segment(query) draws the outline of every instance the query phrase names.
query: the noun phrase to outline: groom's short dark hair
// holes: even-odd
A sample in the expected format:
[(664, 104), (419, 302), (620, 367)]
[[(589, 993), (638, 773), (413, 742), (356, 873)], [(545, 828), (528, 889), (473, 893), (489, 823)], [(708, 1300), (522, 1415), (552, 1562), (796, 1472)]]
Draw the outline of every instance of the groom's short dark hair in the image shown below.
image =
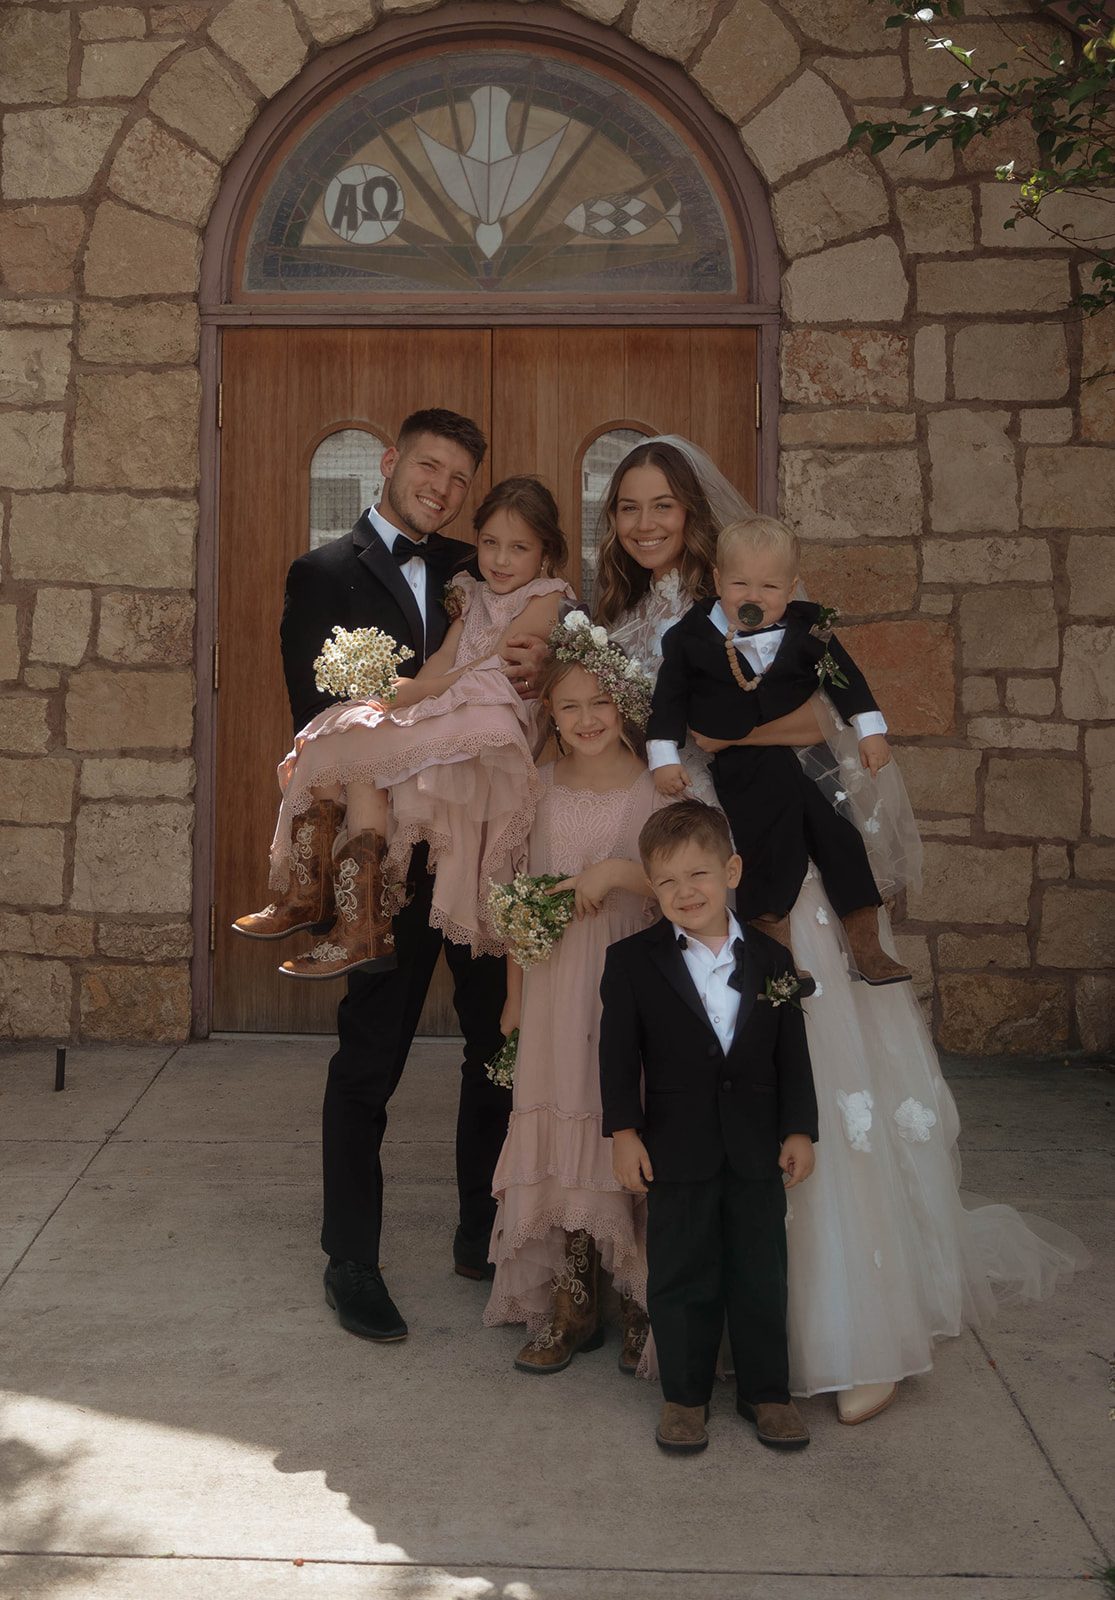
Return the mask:
[(721, 810), (696, 799), (687, 799), (664, 807), (651, 816), (642, 828), (638, 842), (640, 854), (645, 868), (657, 857), (669, 857), (684, 844), (692, 841), (716, 853), (724, 863), (734, 854), (730, 830), (726, 816)]
[(474, 463), (474, 469), (479, 467), (486, 453), (487, 442), (481, 429), (474, 421), (462, 415), (443, 408), (426, 408), (413, 413), (403, 421), (396, 439), (396, 447), (401, 453), (419, 435), (428, 434), (457, 443), (469, 453)]

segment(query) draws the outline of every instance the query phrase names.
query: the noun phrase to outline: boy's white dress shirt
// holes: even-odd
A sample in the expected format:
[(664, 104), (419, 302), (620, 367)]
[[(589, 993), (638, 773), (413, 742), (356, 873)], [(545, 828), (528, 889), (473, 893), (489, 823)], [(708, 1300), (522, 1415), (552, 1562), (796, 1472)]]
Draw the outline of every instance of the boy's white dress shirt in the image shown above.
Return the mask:
[(671, 924), (682, 948), (682, 954), (699, 996), (726, 1055), (733, 1039), (741, 996), (738, 990), (729, 986), (728, 981), (735, 969), (734, 944), (744, 936), (734, 913), (728, 910), (728, 936), (718, 954), (676, 924)]

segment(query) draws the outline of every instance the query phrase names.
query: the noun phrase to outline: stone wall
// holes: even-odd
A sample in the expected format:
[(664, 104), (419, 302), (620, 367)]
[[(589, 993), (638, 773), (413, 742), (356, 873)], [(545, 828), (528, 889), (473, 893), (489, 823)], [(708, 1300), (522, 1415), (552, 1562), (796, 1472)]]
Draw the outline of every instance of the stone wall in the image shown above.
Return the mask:
[[(784, 261), (782, 508), (807, 537), (809, 592), (843, 608), (849, 637), (886, 702), (927, 843), (925, 884), (898, 931), (946, 1047), (973, 1053), (1105, 1046), (1112, 1041), (1115, 910), (1115, 385), (1086, 379), (1112, 362), (1112, 318), (1083, 321), (1065, 308), (1080, 269), (1071, 254), (1033, 229), (1001, 230), (1010, 194), (993, 180), (995, 161), (1028, 155), (1023, 136), (953, 153), (872, 158), (844, 147), (852, 123), (941, 86), (943, 64), (856, 0), (569, 0), (569, 7), (684, 65), (713, 105), (732, 121), (769, 190)], [(395, 13), (432, 9), (422, 0), (240, 0), (104, 5), (15, 2), (0, 14), (0, 505), (3, 517), (0, 744), (0, 1036), (181, 1039), (189, 1029), (194, 577), (198, 481), (197, 277), (202, 232), (226, 163), (261, 108), (315, 54)], [(1003, 45), (977, 22), (965, 28), (992, 60)], [(995, 20), (1011, 28), (1011, 0), (994, 0)]]

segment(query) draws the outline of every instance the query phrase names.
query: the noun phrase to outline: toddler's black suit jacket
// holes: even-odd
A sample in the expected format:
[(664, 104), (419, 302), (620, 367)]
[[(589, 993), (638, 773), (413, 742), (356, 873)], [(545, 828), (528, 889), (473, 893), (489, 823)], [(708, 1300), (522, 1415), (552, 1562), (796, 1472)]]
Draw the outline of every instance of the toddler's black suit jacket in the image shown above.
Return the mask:
[(637, 1128), (651, 1158), (656, 1183), (703, 1181), (714, 1177), (726, 1160), (738, 1179), (777, 1178), (780, 1143), (792, 1133), (818, 1138), (816, 1100), (802, 1012), (787, 1002), (776, 1006), (765, 998), (766, 981), (794, 972), (787, 950), (757, 930), (746, 930), (742, 989), (736, 1029), (728, 1052), (723, 1050), (691, 978), (671, 923), (666, 920), (614, 944), (608, 949), (601, 986), (603, 1013), (599, 1043), (604, 1136), (625, 1128)]
[[(879, 709), (862, 674), (835, 636), (825, 642), (810, 634), (821, 608), (810, 602), (792, 601), (783, 616), (784, 636), (776, 656), (754, 691), (741, 690), (732, 673), (724, 636), (710, 619), (715, 597), (697, 603), (664, 635), (662, 664), (656, 682), (646, 737), (684, 743), (688, 728), (715, 739), (739, 739), (761, 724), (775, 720), (802, 705), (818, 688), (817, 666), (827, 650), (849, 682), (843, 690), (826, 681), (824, 687), (845, 723), (855, 714)], [(754, 670), (736, 651), (745, 679), (754, 680)]]

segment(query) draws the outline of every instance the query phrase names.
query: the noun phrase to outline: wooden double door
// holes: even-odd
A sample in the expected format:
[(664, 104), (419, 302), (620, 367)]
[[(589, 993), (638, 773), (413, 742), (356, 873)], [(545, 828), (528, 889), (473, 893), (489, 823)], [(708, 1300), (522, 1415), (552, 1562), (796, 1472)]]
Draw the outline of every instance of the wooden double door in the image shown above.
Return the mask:
[[(268, 902), (267, 861), (278, 798), (275, 770), (293, 735), (281, 664), (278, 631), (286, 571), (311, 542), (311, 461), (322, 442), (343, 430), (362, 430), (387, 443), (410, 411), (436, 404), (480, 421), (491, 444), (463, 511), (446, 533), (468, 540), (473, 510), (492, 484), (513, 473), (534, 473), (548, 483), (557, 498), (572, 551), (570, 580), (579, 593), (586, 453), (600, 436), (615, 430), (680, 434), (699, 443), (748, 497), (755, 498), (757, 439), (755, 427), (756, 330), (752, 328), (589, 328), (411, 329), (269, 328), (227, 330), (223, 336), (215, 850), (213, 898), (213, 1029), (260, 1032), (333, 1032), (341, 982), (307, 983), (278, 977), (278, 962), (310, 945), (308, 935), (277, 944), (245, 940), (230, 931), (233, 919)], [(444, 974), (432, 989), (420, 1031), (455, 1032), (457, 1027)]]

